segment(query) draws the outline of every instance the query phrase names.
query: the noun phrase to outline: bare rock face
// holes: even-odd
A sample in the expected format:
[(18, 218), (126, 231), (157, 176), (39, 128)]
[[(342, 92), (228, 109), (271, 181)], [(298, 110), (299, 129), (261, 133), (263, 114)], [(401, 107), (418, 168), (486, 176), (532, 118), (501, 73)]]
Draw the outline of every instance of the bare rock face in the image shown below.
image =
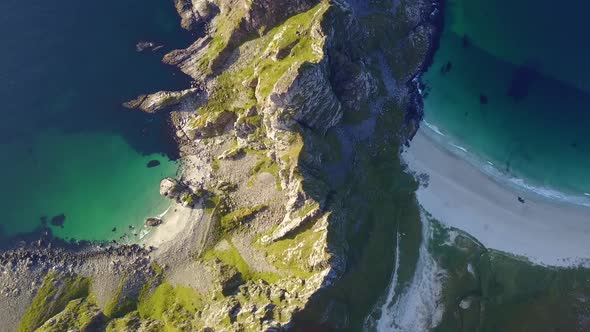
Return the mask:
[(200, 139), (213, 137), (222, 134), (229, 125), (233, 124), (236, 119), (236, 113), (228, 111), (223, 111), (221, 112), (204, 114), (197, 116), (194, 120), (190, 122), (184, 130), (188, 137), (195, 139)]
[(162, 219), (153, 217), (149, 217), (151, 218), (147, 218), (145, 222), (145, 226), (152, 227), (160, 226), (159, 225), (163, 223)]
[(207, 35), (197, 40), (187, 48), (183, 49), (174, 50), (164, 56), (163, 62), (170, 65), (176, 66), (184, 73), (198, 80), (203, 80), (205, 76), (202, 70), (199, 66), (199, 59), (204, 57), (209, 48), (212, 38), (208, 35)]
[(187, 30), (192, 30), (212, 19), (212, 18), (218, 11), (215, 1), (209, 0), (174, 0), (176, 9), (181, 18), (181, 26)]
[(297, 13), (301, 13), (311, 8), (319, 2), (319, 0), (252, 0), (252, 6), (246, 20), (250, 24), (250, 29), (257, 30), (263, 27), (273, 27), (281, 21)]
[[(185, 49), (175, 50), (166, 55), (163, 60), (167, 64), (177, 66), (186, 74), (201, 82), (205, 81), (222, 69), (225, 62), (233, 50), (251, 36), (260, 34), (271, 29), (293, 15), (304, 12), (320, 2), (319, 0), (174, 0), (177, 10), (181, 16), (182, 27), (191, 30), (198, 26), (207, 26), (207, 33)], [(221, 29), (223, 36), (216, 36), (218, 44), (214, 45), (214, 34)], [(202, 58), (209, 58), (211, 47), (214, 54), (207, 63), (202, 62)], [(224, 40), (220, 48), (219, 38)]]
[(184, 195), (189, 189), (183, 184), (177, 180), (172, 178), (166, 178), (161, 181), (160, 186), (160, 194), (167, 197), (171, 199), (178, 199)]
[(268, 99), (268, 103), (263, 110), (270, 125), (269, 132), (276, 130), (289, 130), (297, 123), (310, 128), (324, 132), (339, 122), (342, 116), (342, 107), (327, 78), (325, 61), (319, 64), (306, 64), (300, 67), (292, 68), (276, 85)]
[(126, 108), (133, 109), (139, 109), (148, 113), (156, 113), (168, 109), (168, 108), (177, 106), (181, 103), (187, 103), (194, 102), (198, 95), (197, 89), (189, 89), (177, 92), (165, 91), (161, 91), (153, 94), (145, 95), (141, 95), (133, 100), (123, 104)]

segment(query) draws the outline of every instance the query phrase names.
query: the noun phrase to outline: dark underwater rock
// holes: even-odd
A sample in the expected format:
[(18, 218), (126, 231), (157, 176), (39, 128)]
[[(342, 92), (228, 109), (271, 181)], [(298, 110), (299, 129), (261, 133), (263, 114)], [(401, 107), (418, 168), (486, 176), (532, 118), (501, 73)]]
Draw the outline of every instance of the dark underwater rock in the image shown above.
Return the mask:
[(487, 96), (482, 94), (479, 99), (480, 99), (480, 104), (485, 105), (487, 105), (489, 101), (489, 100)]
[(451, 71), (452, 67), (452, 62), (448, 61), (445, 65), (442, 66), (440, 70), (441, 74), (446, 74)]
[(512, 98), (516, 101), (519, 101), (527, 97), (530, 87), (534, 81), (538, 79), (539, 75), (532, 67), (528, 66), (521, 66), (514, 70), (512, 75), (512, 79), (510, 85), (507, 95)]
[(153, 168), (159, 166), (161, 164), (160, 161), (156, 160), (152, 160), (147, 163), (147, 168)]
[(62, 227), (62, 229), (65, 222), (66, 217), (63, 213), (56, 216), (52, 217), (51, 222), (50, 220), (51, 225), (58, 227)]
[(462, 40), (462, 44), (463, 48), (467, 48), (471, 46), (471, 42), (470, 38), (466, 35), (463, 35)]

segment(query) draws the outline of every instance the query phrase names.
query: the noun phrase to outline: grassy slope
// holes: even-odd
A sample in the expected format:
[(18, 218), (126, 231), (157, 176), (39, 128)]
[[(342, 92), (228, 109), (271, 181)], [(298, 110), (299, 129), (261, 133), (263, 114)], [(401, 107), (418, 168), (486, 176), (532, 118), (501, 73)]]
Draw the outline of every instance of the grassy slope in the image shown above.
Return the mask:
[[(447, 310), (443, 321), (436, 331), (508, 331), (583, 331), (590, 328), (590, 324), (585, 320), (579, 319), (590, 315), (590, 304), (587, 300), (590, 295), (590, 270), (578, 268), (562, 269), (544, 267), (531, 264), (527, 261), (485, 248), (475, 240), (458, 230), (452, 230), (459, 233), (454, 246), (448, 246), (449, 230), (435, 222), (434, 226), (437, 234), (432, 244), (432, 251), (441, 264), (448, 272), (444, 299)], [(471, 306), (467, 309), (462, 309), (458, 306), (461, 300), (471, 298)], [(474, 274), (469, 273), (467, 269), (469, 263)]]
[(64, 310), (70, 301), (79, 298), (85, 298), (89, 296), (90, 280), (85, 278), (65, 276), (61, 276), (51, 271), (45, 278), (43, 284), (39, 289), (29, 308), (21, 320), (18, 331), (23, 332), (33, 331), (40, 326), (47, 320), (63, 310)]

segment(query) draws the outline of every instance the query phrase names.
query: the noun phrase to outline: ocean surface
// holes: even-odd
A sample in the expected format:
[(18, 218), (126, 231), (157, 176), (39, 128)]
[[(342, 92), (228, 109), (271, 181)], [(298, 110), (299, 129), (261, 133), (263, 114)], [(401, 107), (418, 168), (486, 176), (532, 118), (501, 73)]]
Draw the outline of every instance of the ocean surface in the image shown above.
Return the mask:
[(590, 9), (590, 2), (567, 0), (559, 2), (547, 0), (451, 0), (447, 1), (445, 28), (433, 66), (423, 77), (426, 84), (425, 114), (425, 130), (456, 152), (476, 163), (486, 172), (511, 185), (554, 199), (590, 206), (590, 63), (590, 45), (585, 21)]
[[(123, 109), (122, 103), (140, 94), (165, 89), (174, 90), (188, 86), (189, 80), (174, 68), (160, 63), (164, 52), (188, 45), (191, 36), (179, 28), (179, 20), (171, 1), (152, 0), (56, 1), (33, 0), (29, 1), (3, 0), (0, 4), (0, 101), (0, 176), (2, 188), (0, 192), (0, 239), (36, 231), (45, 223), (58, 236), (67, 240), (104, 240), (117, 239), (130, 231), (130, 225), (139, 230), (145, 218), (161, 213), (168, 204), (157, 192), (160, 178), (176, 174), (178, 166), (173, 159), (173, 145), (166, 130), (165, 119)], [(164, 46), (159, 51), (136, 52), (136, 44), (141, 41), (151, 41)], [(151, 168), (146, 166), (152, 160), (158, 160), (161, 165)]]

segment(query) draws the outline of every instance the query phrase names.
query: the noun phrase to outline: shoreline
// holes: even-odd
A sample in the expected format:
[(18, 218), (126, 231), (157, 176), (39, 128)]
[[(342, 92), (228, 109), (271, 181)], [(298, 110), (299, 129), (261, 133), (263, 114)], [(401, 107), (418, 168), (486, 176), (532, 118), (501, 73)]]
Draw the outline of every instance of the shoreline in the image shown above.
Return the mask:
[[(479, 240), (486, 247), (526, 258), (536, 264), (559, 267), (590, 266), (590, 226), (590, 208), (543, 199), (531, 193), (525, 193), (500, 183), (467, 161), (451, 153), (424, 133), (424, 129), (420, 129), (408, 147), (402, 154), (402, 159), (408, 165), (408, 170), (416, 175), (427, 174), (427, 179), (416, 192), (418, 204), (442, 224), (463, 230)], [(519, 196), (525, 199), (525, 204), (518, 201)]]
[(523, 196), (530, 196), (551, 203), (557, 202), (561, 204), (586, 207), (590, 208), (590, 193), (586, 192), (581, 192), (575, 193), (552, 187), (547, 187), (520, 176), (505, 173), (496, 166), (497, 163), (481, 157), (475, 154), (451, 139), (436, 126), (424, 120), (423, 122), (426, 128), (422, 127), (423, 134), (436, 144), (455, 156), (459, 157), (467, 162), (495, 181), (505, 186), (509, 187)]

